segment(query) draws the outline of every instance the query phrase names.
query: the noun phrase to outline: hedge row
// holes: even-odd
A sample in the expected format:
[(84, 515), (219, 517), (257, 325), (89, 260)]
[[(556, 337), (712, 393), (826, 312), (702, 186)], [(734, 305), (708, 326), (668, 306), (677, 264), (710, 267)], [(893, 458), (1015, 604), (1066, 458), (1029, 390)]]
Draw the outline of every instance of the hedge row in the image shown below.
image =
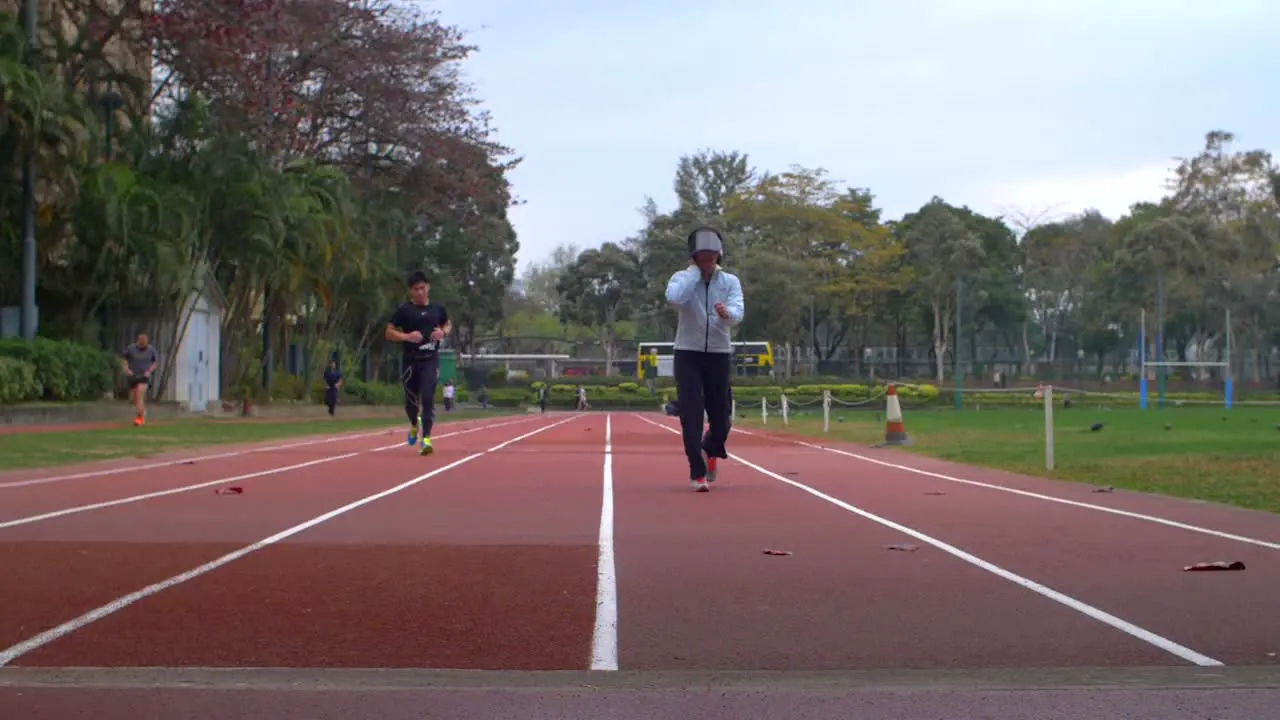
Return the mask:
[(40, 399), (43, 393), (43, 387), (36, 378), (36, 370), (35, 365), (29, 362), (6, 357), (0, 357), (0, 405), (35, 401)]
[[(38, 337), (32, 342), (19, 339), (0, 339), (0, 358), (8, 360), (0, 371), (0, 404), (41, 400), (52, 401), (79, 401), (98, 400), (111, 393), (119, 374), (119, 362), (116, 355), (87, 345)], [(18, 384), (9, 388), (10, 382)]]

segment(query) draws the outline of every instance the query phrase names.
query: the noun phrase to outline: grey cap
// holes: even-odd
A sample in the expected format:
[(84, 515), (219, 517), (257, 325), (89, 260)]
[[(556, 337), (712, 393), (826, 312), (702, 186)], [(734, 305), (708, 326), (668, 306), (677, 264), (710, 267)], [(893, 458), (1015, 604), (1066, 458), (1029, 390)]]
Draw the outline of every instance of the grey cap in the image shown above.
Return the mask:
[(723, 243), (720, 234), (715, 230), (711, 228), (699, 228), (689, 235), (688, 240), (688, 248), (691, 256), (697, 252), (708, 251), (716, 252), (719, 256), (723, 257)]

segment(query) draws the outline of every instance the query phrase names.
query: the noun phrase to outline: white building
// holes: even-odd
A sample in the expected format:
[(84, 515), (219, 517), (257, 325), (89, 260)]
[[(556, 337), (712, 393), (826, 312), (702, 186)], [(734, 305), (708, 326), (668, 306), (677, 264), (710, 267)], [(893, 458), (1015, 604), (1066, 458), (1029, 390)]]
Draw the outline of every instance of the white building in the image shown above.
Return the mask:
[[(157, 347), (161, 353), (174, 352), (173, 362), (160, 401), (178, 403), (192, 412), (203, 412), (220, 401), (220, 362), (221, 322), (226, 302), (215, 282), (210, 280), (199, 290), (192, 293), (179, 318), (162, 324), (151, 336), (153, 343), (176, 336), (175, 348)], [(174, 325), (186, 318), (186, 328), (179, 327), (176, 335)], [(163, 357), (159, 367), (164, 368), (166, 363)]]

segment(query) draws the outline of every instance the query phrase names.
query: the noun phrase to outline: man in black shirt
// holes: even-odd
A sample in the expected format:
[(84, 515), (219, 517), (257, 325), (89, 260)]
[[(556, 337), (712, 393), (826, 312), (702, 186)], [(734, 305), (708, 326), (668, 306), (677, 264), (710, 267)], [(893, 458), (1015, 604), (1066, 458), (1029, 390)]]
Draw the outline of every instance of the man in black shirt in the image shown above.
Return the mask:
[(429, 302), (430, 283), (423, 271), (414, 271), (408, 278), (411, 300), (397, 307), (385, 331), (385, 338), (390, 341), (403, 343), (404, 371), (402, 378), (405, 390), (405, 410), (410, 422), (408, 445), (415, 446), (421, 429), (422, 444), (419, 453), (425, 455), (433, 452), (430, 436), (434, 417), (434, 397), (438, 381), (440, 344), (452, 328), (445, 307)]

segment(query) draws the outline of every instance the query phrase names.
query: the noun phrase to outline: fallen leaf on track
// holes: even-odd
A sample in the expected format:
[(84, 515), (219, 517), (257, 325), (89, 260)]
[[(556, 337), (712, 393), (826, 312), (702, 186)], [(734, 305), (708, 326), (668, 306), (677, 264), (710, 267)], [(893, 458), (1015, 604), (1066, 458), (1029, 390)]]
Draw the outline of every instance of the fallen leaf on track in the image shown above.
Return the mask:
[(790, 551), (769, 549), (765, 549), (762, 554), (769, 555), (784, 556), (788, 556), (794, 554)]
[(1241, 571), (1246, 569), (1244, 563), (1240, 561), (1233, 561), (1231, 562), (1221, 561), (1215, 562), (1204, 562), (1184, 567), (1184, 571)]
[(910, 544), (891, 544), (884, 547), (889, 550), (910, 552), (914, 552), (918, 550), (918, 546)]

